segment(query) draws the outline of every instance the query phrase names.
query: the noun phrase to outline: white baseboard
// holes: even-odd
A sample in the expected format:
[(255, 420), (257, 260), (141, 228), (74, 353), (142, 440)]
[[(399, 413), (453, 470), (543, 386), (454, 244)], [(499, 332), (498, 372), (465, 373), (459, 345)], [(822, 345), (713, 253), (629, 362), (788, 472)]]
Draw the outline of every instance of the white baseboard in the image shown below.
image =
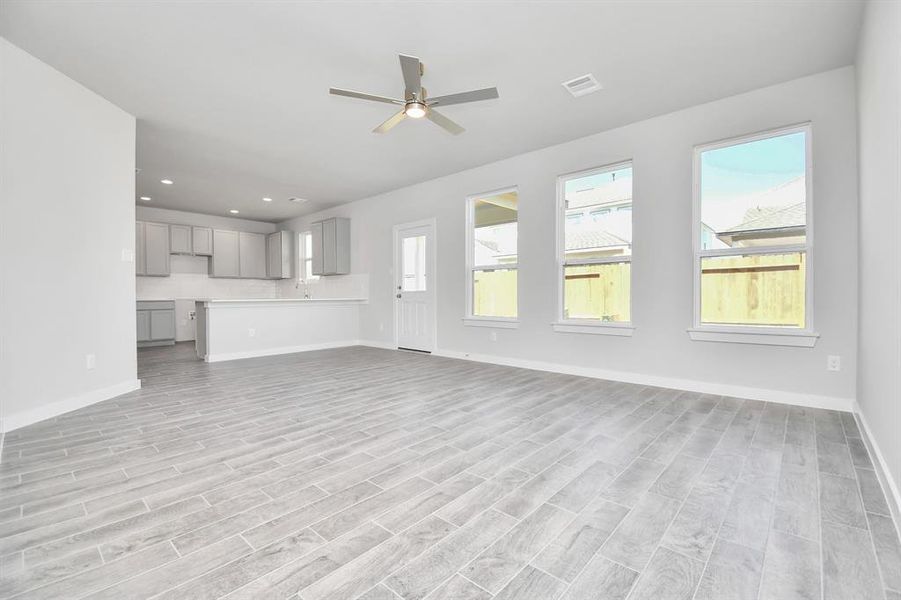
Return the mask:
[(122, 382), (114, 385), (84, 393), (76, 396), (49, 403), (39, 407), (5, 416), (3, 421), (4, 431), (12, 431), (31, 424), (48, 419), (130, 392), (140, 389), (142, 383), (137, 379)]
[(863, 432), (870, 454), (876, 461), (879, 467), (877, 471), (878, 479), (886, 497), (893, 500), (891, 509), (897, 527), (901, 530), (901, 494), (898, 483), (894, 478), (893, 473), (885, 459), (883, 454), (872, 432), (859, 404), (855, 400), (854, 405), (854, 413), (857, 421)]
[(518, 359), (499, 356), (468, 353), (444, 350), (438, 350), (432, 354), (437, 356), (565, 374), (702, 393), (788, 404), (807, 407), (852, 412), (854, 399), (733, 385), (677, 378), (665, 377), (631, 372), (617, 371), (555, 363)]
[(358, 345), (377, 348), (391, 350), (397, 350), (397, 346), (395, 344), (383, 342), (375, 341), (363, 340), (359, 340), (356, 344)]
[(246, 351), (230, 353), (214, 354), (207, 355), (204, 360), (209, 363), (220, 362), (242, 359), (304, 352), (360, 345), (357, 340), (348, 340), (350, 341), (328, 342), (324, 343), (282, 347)]

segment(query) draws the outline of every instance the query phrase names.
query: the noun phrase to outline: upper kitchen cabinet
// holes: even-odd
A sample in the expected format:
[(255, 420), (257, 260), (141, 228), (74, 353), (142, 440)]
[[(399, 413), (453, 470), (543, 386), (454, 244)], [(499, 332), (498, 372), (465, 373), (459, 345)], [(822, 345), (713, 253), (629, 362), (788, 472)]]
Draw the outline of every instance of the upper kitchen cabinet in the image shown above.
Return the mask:
[(192, 227), (192, 246), (193, 254), (201, 256), (211, 256), (213, 252), (213, 231), (211, 228), (201, 227)]
[(278, 231), (267, 235), (267, 274), (269, 278), (280, 279), (286, 279), (292, 276), (293, 240), (295, 236), (293, 232), (287, 231)]
[(135, 250), (136, 274), (150, 276), (168, 276), (170, 272), (169, 256), (170, 250), (169, 226), (165, 224), (144, 222), (136, 222), (136, 245)]
[(267, 274), (267, 251), (266, 246), (267, 238), (266, 234), (259, 233), (239, 232), (239, 276), (242, 278), (266, 278)]
[(350, 272), (350, 219), (336, 217), (311, 224), (312, 244), (312, 271), (314, 275), (335, 275), (346, 274)]
[(216, 277), (239, 277), (239, 241), (238, 232), (222, 230), (215, 230), (212, 232), (213, 238), (213, 248), (210, 271), (211, 276)]
[(192, 235), (192, 230), (191, 226), (183, 225), (169, 225), (170, 241), (170, 253), (175, 254), (193, 254)]

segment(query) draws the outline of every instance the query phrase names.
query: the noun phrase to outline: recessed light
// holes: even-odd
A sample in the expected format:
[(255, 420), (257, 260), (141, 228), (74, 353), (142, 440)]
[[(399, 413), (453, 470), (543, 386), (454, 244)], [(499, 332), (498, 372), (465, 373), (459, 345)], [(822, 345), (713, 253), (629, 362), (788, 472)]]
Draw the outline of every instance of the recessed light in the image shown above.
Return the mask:
[(232, 209), (228, 211), (232, 214), (239, 214), (239, 210), (235, 209)]
[(145, 201), (151, 201), (151, 197), (147, 196), (142, 196), (141, 195), (140, 200)]
[(261, 199), (265, 202), (272, 202), (272, 198), (268, 197), (264, 197)]
[(171, 185), (175, 182), (169, 179), (163, 179), (162, 178), (161, 183), (168, 185)]

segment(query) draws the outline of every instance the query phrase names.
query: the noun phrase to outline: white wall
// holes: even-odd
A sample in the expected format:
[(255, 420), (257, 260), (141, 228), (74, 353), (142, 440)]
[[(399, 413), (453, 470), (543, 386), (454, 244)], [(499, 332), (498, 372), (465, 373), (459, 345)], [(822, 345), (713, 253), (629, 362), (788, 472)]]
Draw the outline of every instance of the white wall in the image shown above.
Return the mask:
[(156, 207), (146, 204), (136, 206), (136, 219), (140, 221), (149, 221), (161, 223), (189, 225), (236, 231), (242, 231), (260, 233), (271, 233), (278, 229), (277, 225), (273, 223), (238, 218), (204, 214)]
[(858, 84), (860, 167), (860, 253), (859, 298), (860, 303), (858, 400), (864, 417), (880, 449), (894, 482), (894, 494), (898, 500), (898, 486), (901, 482), (901, 357), (901, 264), (898, 242), (901, 219), (901, 3), (870, 1), (867, 6), (860, 41), (857, 68)]
[[(857, 268), (857, 164), (854, 68), (848, 67), (680, 111), (331, 209), (283, 224), (300, 232), (311, 221), (333, 215), (351, 217), (352, 272), (369, 275), (370, 304), (361, 307), (361, 339), (388, 344), (393, 342), (392, 225), (436, 216), (438, 223), (438, 349), (443, 352), (491, 355), (494, 359), (551, 363), (629, 379), (791, 401), (815, 401), (850, 407), (856, 386)], [(813, 191), (815, 206), (815, 326), (821, 337), (813, 349), (761, 346), (690, 341), (685, 331), (692, 323), (691, 166), (693, 145), (810, 120), (813, 124)], [(554, 250), (555, 184), (557, 175), (632, 158), (635, 165), (633, 317), (636, 328), (633, 338), (554, 333), (550, 325), (556, 318), (556, 271)], [(463, 326), (465, 288), (464, 247), (464, 199), (467, 195), (512, 185), (519, 185), (519, 310), (521, 325), (518, 330), (497, 330), (498, 341), (491, 342), (488, 329)], [(826, 356), (834, 354), (842, 356), (842, 372), (827, 372)]]
[[(0, 377), (0, 410), (7, 430), (137, 388), (136, 376), (134, 263), (122, 261), (122, 252), (134, 249), (135, 118), (6, 41), (0, 38), (0, 144)], [(96, 369), (86, 370), (86, 354), (96, 355)]]

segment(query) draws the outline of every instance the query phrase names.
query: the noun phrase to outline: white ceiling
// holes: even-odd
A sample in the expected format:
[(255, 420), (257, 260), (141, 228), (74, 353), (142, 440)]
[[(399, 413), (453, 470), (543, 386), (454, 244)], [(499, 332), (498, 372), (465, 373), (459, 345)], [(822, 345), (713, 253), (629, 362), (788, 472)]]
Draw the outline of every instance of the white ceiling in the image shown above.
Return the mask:
[[(152, 196), (151, 205), (221, 215), (238, 208), (242, 218), (277, 221), (726, 96), (853, 63), (862, 5), (857, 0), (556, 2), (191, 2), (2, 0), (0, 34), (138, 117), (138, 195)], [(424, 84), (432, 96), (497, 85), (501, 99), (443, 109), (468, 131), (455, 138), (427, 121), (406, 121), (383, 137), (369, 132), (392, 113), (392, 106), (327, 95), (331, 85), (391, 96), (403, 94), (397, 53), (418, 55), (426, 65)], [(572, 98), (559, 83), (591, 71), (606, 89), (581, 98)], [(300, 205), (286, 202), (291, 195), (310, 200)], [(158, 183), (164, 176), (176, 182), (172, 187)]]

